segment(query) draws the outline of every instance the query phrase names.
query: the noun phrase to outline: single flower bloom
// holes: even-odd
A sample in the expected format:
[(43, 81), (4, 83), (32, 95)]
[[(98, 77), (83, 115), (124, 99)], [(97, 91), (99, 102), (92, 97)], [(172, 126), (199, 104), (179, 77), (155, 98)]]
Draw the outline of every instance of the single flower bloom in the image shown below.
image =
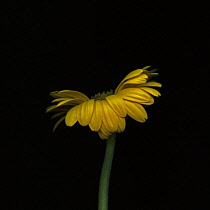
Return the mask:
[(153, 95), (157, 97), (161, 94), (155, 89), (150, 87), (161, 87), (160, 83), (152, 81), (149, 81), (152, 77), (158, 75), (154, 70), (150, 71), (146, 70), (151, 66), (146, 66), (146, 67), (132, 71), (125, 77), (117, 87), (114, 92), (111, 90), (107, 92), (98, 93), (90, 99), (82, 93), (77, 91), (69, 90), (55, 91), (50, 93), (51, 96), (55, 98), (52, 102), (57, 104), (47, 107), (46, 112), (57, 112), (51, 117), (53, 118), (60, 117), (53, 129), (54, 131), (60, 123), (65, 120), (66, 125), (71, 127), (78, 121), (80, 125), (85, 126), (89, 125), (91, 130), (97, 132), (101, 139), (106, 139), (115, 132), (123, 132), (126, 126), (126, 122), (125, 118), (127, 115), (139, 122), (145, 122), (148, 117), (143, 105), (150, 105), (154, 103)]

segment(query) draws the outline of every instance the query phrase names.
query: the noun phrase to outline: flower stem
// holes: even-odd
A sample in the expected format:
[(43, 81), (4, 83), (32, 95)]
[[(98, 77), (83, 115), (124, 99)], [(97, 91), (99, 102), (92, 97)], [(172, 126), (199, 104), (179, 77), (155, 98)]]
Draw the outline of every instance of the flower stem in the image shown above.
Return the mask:
[(99, 189), (98, 208), (98, 210), (108, 210), (108, 201), (109, 185), (109, 181), (111, 169), (113, 156), (114, 152), (115, 142), (116, 133), (113, 133), (107, 140), (106, 151), (102, 168), (100, 180)]

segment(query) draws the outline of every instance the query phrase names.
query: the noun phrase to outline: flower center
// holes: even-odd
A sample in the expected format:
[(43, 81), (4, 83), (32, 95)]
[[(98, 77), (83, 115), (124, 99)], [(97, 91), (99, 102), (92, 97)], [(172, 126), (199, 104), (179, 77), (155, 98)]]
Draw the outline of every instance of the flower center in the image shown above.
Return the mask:
[(113, 90), (109, 90), (111, 91), (105, 91), (107, 92), (103, 91), (102, 93), (98, 93), (94, 95), (96, 96), (92, 96), (91, 99), (100, 100), (104, 100), (107, 96), (112, 95), (113, 95)]

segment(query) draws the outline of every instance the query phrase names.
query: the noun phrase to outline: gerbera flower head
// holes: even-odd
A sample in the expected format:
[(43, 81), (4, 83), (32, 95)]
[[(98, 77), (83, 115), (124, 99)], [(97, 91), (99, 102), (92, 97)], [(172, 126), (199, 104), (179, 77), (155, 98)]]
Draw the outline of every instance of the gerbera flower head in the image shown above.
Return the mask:
[(55, 98), (52, 102), (54, 105), (47, 107), (46, 112), (57, 112), (51, 117), (54, 118), (60, 117), (53, 129), (54, 131), (60, 123), (65, 120), (66, 125), (71, 127), (77, 122), (83, 126), (89, 126), (91, 130), (97, 132), (101, 139), (106, 139), (115, 132), (123, 132), (126, 126), (126, 122), (125, 118), (127, 115), (139, 122), (145, 122), (148, 117), (143, 105), (150, 105), (154, 103), (153, 95), (157, 97), (161, 94), (155, 89), (150, 87), (161, 87), (161, 84), (150, 80), (153, 76), (159, 75), (154, 70), (150, 71), (146, 70), (151, 66), (146, 66), (146, 67), (132, 71), (123, 79), (114, 91), (112, 90), (105, 92), (99, 93), (89, 98), (81, 92), (70, 90), (55, 91), (50, 93), (51, 96)]

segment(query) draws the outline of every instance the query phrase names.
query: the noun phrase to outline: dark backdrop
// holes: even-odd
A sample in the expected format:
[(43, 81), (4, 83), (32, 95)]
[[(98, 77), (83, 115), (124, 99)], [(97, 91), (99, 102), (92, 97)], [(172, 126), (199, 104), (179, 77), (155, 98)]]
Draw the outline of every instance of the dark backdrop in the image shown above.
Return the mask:
[[(6, 204), (5, 209), (97, 209), (97, 195), (100, 172), (106, 143), (87, 127), (82, 127), (77, 124), (71, 128), (62, 126), (54, 133), (51, 132), (55, 121), (50, 120), (50, 114), (45, 114), (45, 108), (50, 105), (52, 99), (49, 95), (50, 91), (67, 89), (80, 91), (90, 97), (96, 93), (116, 88), (119, 83), (130, 71), (149, 65), (153, 68), (158, 68), (159, 76), (155, 79), (164, 85), (160, 90), (162, 96), (155, 99), (154, 105), (146, 107), (149, 117), (148, 121), (142, 124), (129, 119), (124, 133), (117, 135), (117, 140), (110, 185), (110, 209), (137, 209), (207, 209), (201, 207), (208, 196), (206, 177), (207, 179), (208, 139), (207, 120), (208, 114), (206, 105), (209, 97), (207, 93), (208, 83), (207, 48), (208, 50), (207, 27), (208, 18), (205, 6), (188, 3), (179, 5), (170, 3), (161, 5), (157, 3), (140, 1), (140, 4), (114, 5), (66, 5), (49, 3), (37, 4), (10, 5), (3, 13), (2, 41), (1, 56), (3, 65), (1, 78), (2, 90), (2, 118), (3, 132), (1, 140), (1, 186)], [(199, 205), (195, 207), (195, 200)]]

